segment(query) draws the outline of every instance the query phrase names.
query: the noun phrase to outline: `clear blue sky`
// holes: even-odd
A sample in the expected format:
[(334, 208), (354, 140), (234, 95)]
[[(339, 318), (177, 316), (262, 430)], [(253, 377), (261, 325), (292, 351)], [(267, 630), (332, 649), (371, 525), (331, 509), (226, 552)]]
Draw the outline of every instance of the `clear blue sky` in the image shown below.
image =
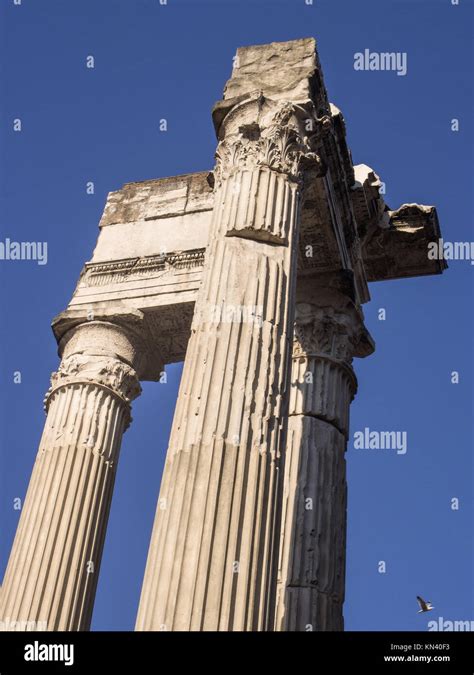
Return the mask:
[[(156, 0), (23, 0), (20, 6), (0, 0), (0, 240), (48, 241), (49, 264), (0, 261), (1, 306), (0, 355), (1, 568), (3, 573), (19, 515), (13, 508), (13, 498), (24, 497), (44, 421), (42, 400), (58, 358), (49, 321), (66, 307), (84, 262), (90, 259), (107, 193), (128, 182), (212, 168), (215, 141), (210, 112), (229, 75), (237, 46), (316, 36), (330, 99), (344, 112), (354, 162), (370, 164), (387, 184), (386, 200), (392, 209), (407, 201), (437, 205), (445, 240), (473, 241), (472, 154), (473, 0), (397, 1), (314, 0), (313, 7), (300, 0), (169, 0), (165, 7)], [(372, 302), (365, 306), (367, 324), (378, 346), (374, 356), (355, 363), (360, 389), (351, 411), (351, 433), (363, 429), (408, 431), (408, 452), (354, 450), (352, 441), (348, 448), (349, 505), (346, 628), (350, 630), (427, 630), (427, 617), (417, 614), (415, 595), (421, 594), (437, 606), (428, 619), (473, 620), (473, 407), (473, 265), (455, 260), (443, 276), (371, 284)], [(134, 404), (134, 422), (124, 439), (93, 620), (94, 630), (133, 628), (181, 367), (171, 366), (167, 385), (145, 384), (142, 397)], [(365, 49), (408, 53), (408, 74), (402, 78), (391, 72), (355, 72), (352, 55)], [(22, 118), (22, 133), (12, 132), (13, 118)], [(95, 196), (85, 194), (86, 182), (95, 181)], [(168, 132), (159, 133), (159, 118), (168, 119)], [(451, 132), (451, 118), (460, 118), (460, 132)], [(95, 56), (95, 70), (85, 68), (86, 56)], [(22, 384), (13, 384), (13, 371), (22, 371)], [(386, 322), (376, 318), (380, 307), (387, 309)], [(460, 384), (451, 384), (450, 374), (460, 372)], [(453, 497), (460, 499), (460, 510), (450, 509)], [(386, 561), (386, 574), (378, 574), (378, 562)]]

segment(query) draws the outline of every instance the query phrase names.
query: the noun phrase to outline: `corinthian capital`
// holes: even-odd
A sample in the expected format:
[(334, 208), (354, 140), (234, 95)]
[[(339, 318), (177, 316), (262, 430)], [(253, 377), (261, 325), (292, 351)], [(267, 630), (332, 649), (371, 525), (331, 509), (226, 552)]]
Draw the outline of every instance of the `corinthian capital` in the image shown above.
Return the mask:
[(265, 168), (286, 175), (289, 179), (300, 182), (305, 170), (315, 170), (319, 173), (324, 172), (317, 149), (315, 129), (324, 127), (324, 119), (318, 119), (314, 113), (312, 104), (298, 105), (286, 101), (275, 103), (260, 95), (234, 107), (228, 114), (223, 124), (223, 137), (218, 144), (214, 176), (217, 187), (226, 178), (239, 171)]
[(51, 386), (46, 395), (45, 404), (47, 408), (52, 393), (61, 387), (77, 384), (94, 384), (108, 389), (128, 404), (140, 395), (141, 389), (137, 374), (133, 368), (116, 358), (105, 357), (101, 354), (73, 354), (62, 361), (57, 371), (51, 374)]
[(372, 340), (364, 324), (362, 311), (350, 300), (333, 294), (326, 302), (322, 298), (319, 302), (297, 303), (296, 308), (294, 344), (293, 354), (295, 357), (306, 356), (325, 356), (350, 365), (354, 356), (365, 356), (373, 351), (373, 345)]

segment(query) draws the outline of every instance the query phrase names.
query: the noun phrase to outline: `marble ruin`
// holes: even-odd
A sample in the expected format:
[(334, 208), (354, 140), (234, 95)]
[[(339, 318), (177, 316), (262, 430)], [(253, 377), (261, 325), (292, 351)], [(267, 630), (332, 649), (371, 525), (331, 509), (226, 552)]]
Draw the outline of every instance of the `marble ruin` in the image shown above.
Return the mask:
[(45, 399), (46, 423), (1, 590), (0, 620), (47, 622), (47, 630), (89, 630), (122, 436), (129, 425), (131, 402), (141, 393), (140, 380), (158, 381), (167, 364), (185, 361), (160, 491), (136, 625), (137, 631), (343, 631), (346, 512), (345, 451), (348, 437), (350, 405), (358, 387), (351, 361), (371, 355), (375, 345), (364, 323), (362, 305), (369, 301), (369, 282), (441, 273), (445, 262), (427, 258), (427, 245), (441, 236), (435, 207), (406, 204), (393, 211), (385, 204), (377, 175), (366, 165), (353, 165), (342, 114), (328, 99), (313, 38), (239, 48), (232, 75), (212, 113), (218, 143), (214, 170), (129, 184), (109, 194), (92, 260), (86, 263), (68, 308), (52, 321), (61, 360)]

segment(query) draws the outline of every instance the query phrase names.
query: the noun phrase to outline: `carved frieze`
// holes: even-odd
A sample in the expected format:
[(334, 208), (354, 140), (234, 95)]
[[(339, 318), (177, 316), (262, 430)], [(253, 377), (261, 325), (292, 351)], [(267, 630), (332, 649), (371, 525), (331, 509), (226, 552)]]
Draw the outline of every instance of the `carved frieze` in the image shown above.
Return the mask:
[(96, 263), (87, 263), (83, 272), (80, 284), (88, 287), (105, 285), (143, 278), (152, 278), (180, 270), (199, 268), (204, 264), (204, 248), (184, 251), (177, 251), (159, 255)]

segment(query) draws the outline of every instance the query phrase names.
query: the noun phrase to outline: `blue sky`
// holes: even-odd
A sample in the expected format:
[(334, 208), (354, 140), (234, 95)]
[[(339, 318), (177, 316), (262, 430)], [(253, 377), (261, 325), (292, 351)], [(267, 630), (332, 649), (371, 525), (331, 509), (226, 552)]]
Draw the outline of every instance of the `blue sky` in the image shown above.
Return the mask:
[[(57, 366), (56, 346), (50, 329), (51, 318), (67, 306), (83, 263), (90, 259), (107, 193), (128, 182), (212, 168), (215, 139), (210, 112), (230, 73), (237, 46), (316, 36), (329, 97), (344, 113), (354, 162), (371, 165), (387, 185), (386, 201), (393, 209), (405, 202), (436, 204), (445, 241), (472, 241), (473, 98), (472, 0), (389, 1), (306, 0), (169, 0), (166, 6), (155, 0), (28, 0), (0, 0), (0, 240), (48, 241), (48, 264), (0, 261), (1, 306), (0, 343), (0, 561), (3, 573), (19, 515), (13, 508), (13, 498), (24, 497), (44, 421), (42, 402), (50, 374)], [(372, 302), (365, 306), (366, 322), (378, 346), (373, 356), (355, 363), (360, 389), (351, 411), (351, 434), (362, 429), (407, 431), (408, 452), (355, 450), (350, 439), (347, 453), (349, 489), (348, 552), (345, 616), (347, 630), (427, 630), (428, 619), (473, 620), (473, 378), (472, 321), (474, 267), (467, 261), (453, 261), (443, 276), (371, 284)], [(142, 397), (134, 405), (134, 422), (124, 438), (94, 614), (93, 630), (129, 630), (134, 624), (181, 366), (168, 367), (168, 384), (145, 383)], [(402, 78), (391, 72), (360, 72), (353, 70), (354, 53), (365, 50), (407, 52), (409, 72)], [(428, 617), (417, 614), (416, 594), (431, 600), (437, 608)], [(168, 119), (168, 132), (159, 132), (159, 119)], [(94, 55), (95, 69), (86, 69), (86, 56)], [(451, 131), (451, 119), (460, 119), (460, 132)], [(12, 131), (15, 118), (22, 119), (22, 132)], [(86, 194), (86, 182), (94, 181), (95, 195)], [(13, 371), (21, 371), (22, 384), (13, 384)], [(451, 384), (451, 371), (459, 371), (460, 384)], [(378, 309), (386, 308), (386, 321), (378, 321)], [(451, 510), (451, 498), (459, 498), (459, 511)], [(379, 561), (386, 562), (386, 574), (378, 573)]]

